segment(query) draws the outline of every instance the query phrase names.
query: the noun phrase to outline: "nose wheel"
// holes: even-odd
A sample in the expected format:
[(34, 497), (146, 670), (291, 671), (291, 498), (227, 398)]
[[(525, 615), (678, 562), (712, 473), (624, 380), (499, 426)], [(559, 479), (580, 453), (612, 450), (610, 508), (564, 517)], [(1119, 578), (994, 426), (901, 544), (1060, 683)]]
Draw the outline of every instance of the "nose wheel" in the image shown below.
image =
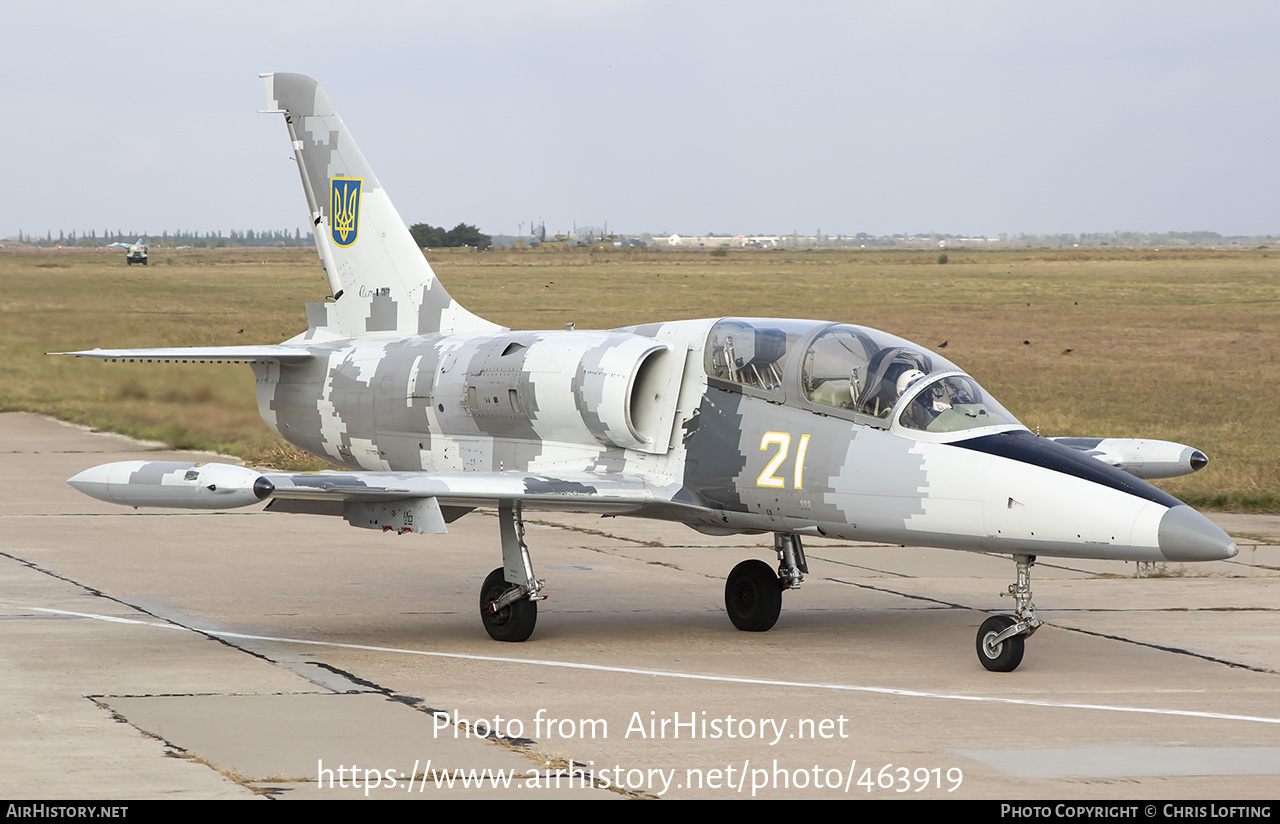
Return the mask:
[(1017, 565), (1017, 583), (1009, 586), (1007, 593), (1001, 593), (1015, 598), (1015, 615), (993, 615), (983, 622), (977, 634), (976, 643), (977, 656), (985, 669), (995, 672), (1011, 672), (1019, 666), (1023, 658), (1026, 638), (1030, 637), (1043, 623), (1036, 615), (1031, 599), (1030, 578), (1030, 568), (1035, 562), (1035, 556), (1015, 555), (1014, 559)]
[(981, 625), (977, 637), (977, 653), (980, 661), (987, 670), (995, 672), (1010, 672), (1017, 668), (1022, 660), (1025, 649), (1025, 635), (1005, 635), (1004, 640), (999, 640), (1006, 631), (1018, 624), (1011, 616), (997, 615), (989, 618)]

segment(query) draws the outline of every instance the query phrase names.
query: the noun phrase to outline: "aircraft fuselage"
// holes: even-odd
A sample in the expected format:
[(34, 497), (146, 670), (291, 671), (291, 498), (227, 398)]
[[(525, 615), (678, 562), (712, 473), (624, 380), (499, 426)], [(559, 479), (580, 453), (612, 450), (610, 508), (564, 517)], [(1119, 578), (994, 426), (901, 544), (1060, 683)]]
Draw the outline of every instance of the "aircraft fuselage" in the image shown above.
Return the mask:
[[(678, 509), (663, 503), (636, 507), (632, 514), (678, 520), (708, 532), (769, 531), (1002, 553), (1154, 561), (1228, 558), (1228, 544), (1210, 531), (1174, 527), (1172, 523), (1202, 519), (1177, 500), (1133, 476), (1026, 431), (1018, 423), (983, 427), (937, 443), (901, 424), (897, 415), (875, 418), (816, 402), (802, 387), (804, 358), (792, 357), (765, 386), (708, 375), (709, 332), (726, 321), (702, 320), (665, 323), (614, 331), (503, 332), (489, 335), (433, 335), (306, 342), (310, 351), (325, 355), (300, 363), (257, 363), (259, 408), (265, 421), (287, 441), (352, 469), (383, 471), (635, 474), (674, 489)], [(801, 353), (836, 324), (810, 323), (791, 348)]]

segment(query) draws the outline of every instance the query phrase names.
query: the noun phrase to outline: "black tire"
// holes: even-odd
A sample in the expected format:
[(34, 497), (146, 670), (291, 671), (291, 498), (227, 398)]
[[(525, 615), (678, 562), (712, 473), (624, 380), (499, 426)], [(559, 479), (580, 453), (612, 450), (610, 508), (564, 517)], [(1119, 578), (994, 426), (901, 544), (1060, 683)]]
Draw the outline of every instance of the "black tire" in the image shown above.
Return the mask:
[(987, 670), (995, 672), (1011, 672), (1020, 665), (1025, 651), (1025, 635), (1014, 635), (992, 648), (987, 640), (993, 638), (1017, 622), (1012, 617), (1004, 615), (990, 616), (981, 626), (977, 634), (976, 647), (979, 660)]
[(763, 632), (773, 628), (780, 614), (782, 598), (781, 581), (768, 564), (759, 560), (747, 560), (735, 566), (728, 577), (725, 590), (725, 603), (728, 616), (738, 630), (753, 632)]
[(479, 602), (482, 622), (490, 637), (497, 641), (512, 642), (523, 642), (530, 637), (535, 628), (537, 616), (537, 603), (526, 598), (513, 603), (495, 613), (490, 613), (487, 607), (512, 586), (505, 581), (503, 568), (498, 568), (489, 574), (482, 585)]

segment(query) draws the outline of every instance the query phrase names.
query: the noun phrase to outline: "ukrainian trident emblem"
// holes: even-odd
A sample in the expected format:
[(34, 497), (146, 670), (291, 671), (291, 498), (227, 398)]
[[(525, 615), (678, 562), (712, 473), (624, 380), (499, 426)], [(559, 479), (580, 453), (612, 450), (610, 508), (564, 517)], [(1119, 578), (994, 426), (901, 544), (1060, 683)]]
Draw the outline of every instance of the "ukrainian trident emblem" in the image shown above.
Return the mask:
[(362, 180), (354, 178), (331, 178), (331, 235), (334, 242), (340, 247), (348, 247), (356, 242), (358, 230), (360, 194)]

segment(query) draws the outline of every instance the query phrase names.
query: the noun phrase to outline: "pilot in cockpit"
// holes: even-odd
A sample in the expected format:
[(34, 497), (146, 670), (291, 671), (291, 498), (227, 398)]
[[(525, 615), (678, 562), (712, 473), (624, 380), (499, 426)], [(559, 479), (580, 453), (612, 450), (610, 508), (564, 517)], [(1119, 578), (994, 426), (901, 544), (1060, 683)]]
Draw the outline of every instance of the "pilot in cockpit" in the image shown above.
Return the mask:
[[(952, 408), (953, 402), (951, 388), (946, 381), (938, 381), (918, 394), (903, 413), (902, 423), (909, 427), (922, 430), (928, 430), (935, 419), (944, 412)], [(915, 383), (923, 375), (919, 375), (908, 382), (908, 386)]]
[(858, 405), (861, 412), (877, 417), (885, 417), (908, 387), (927, 373), (929, 366), (927, 360), (919, 353), (903, 347), (882, 350), (871, 361), (867, 385), (860, 394)]

